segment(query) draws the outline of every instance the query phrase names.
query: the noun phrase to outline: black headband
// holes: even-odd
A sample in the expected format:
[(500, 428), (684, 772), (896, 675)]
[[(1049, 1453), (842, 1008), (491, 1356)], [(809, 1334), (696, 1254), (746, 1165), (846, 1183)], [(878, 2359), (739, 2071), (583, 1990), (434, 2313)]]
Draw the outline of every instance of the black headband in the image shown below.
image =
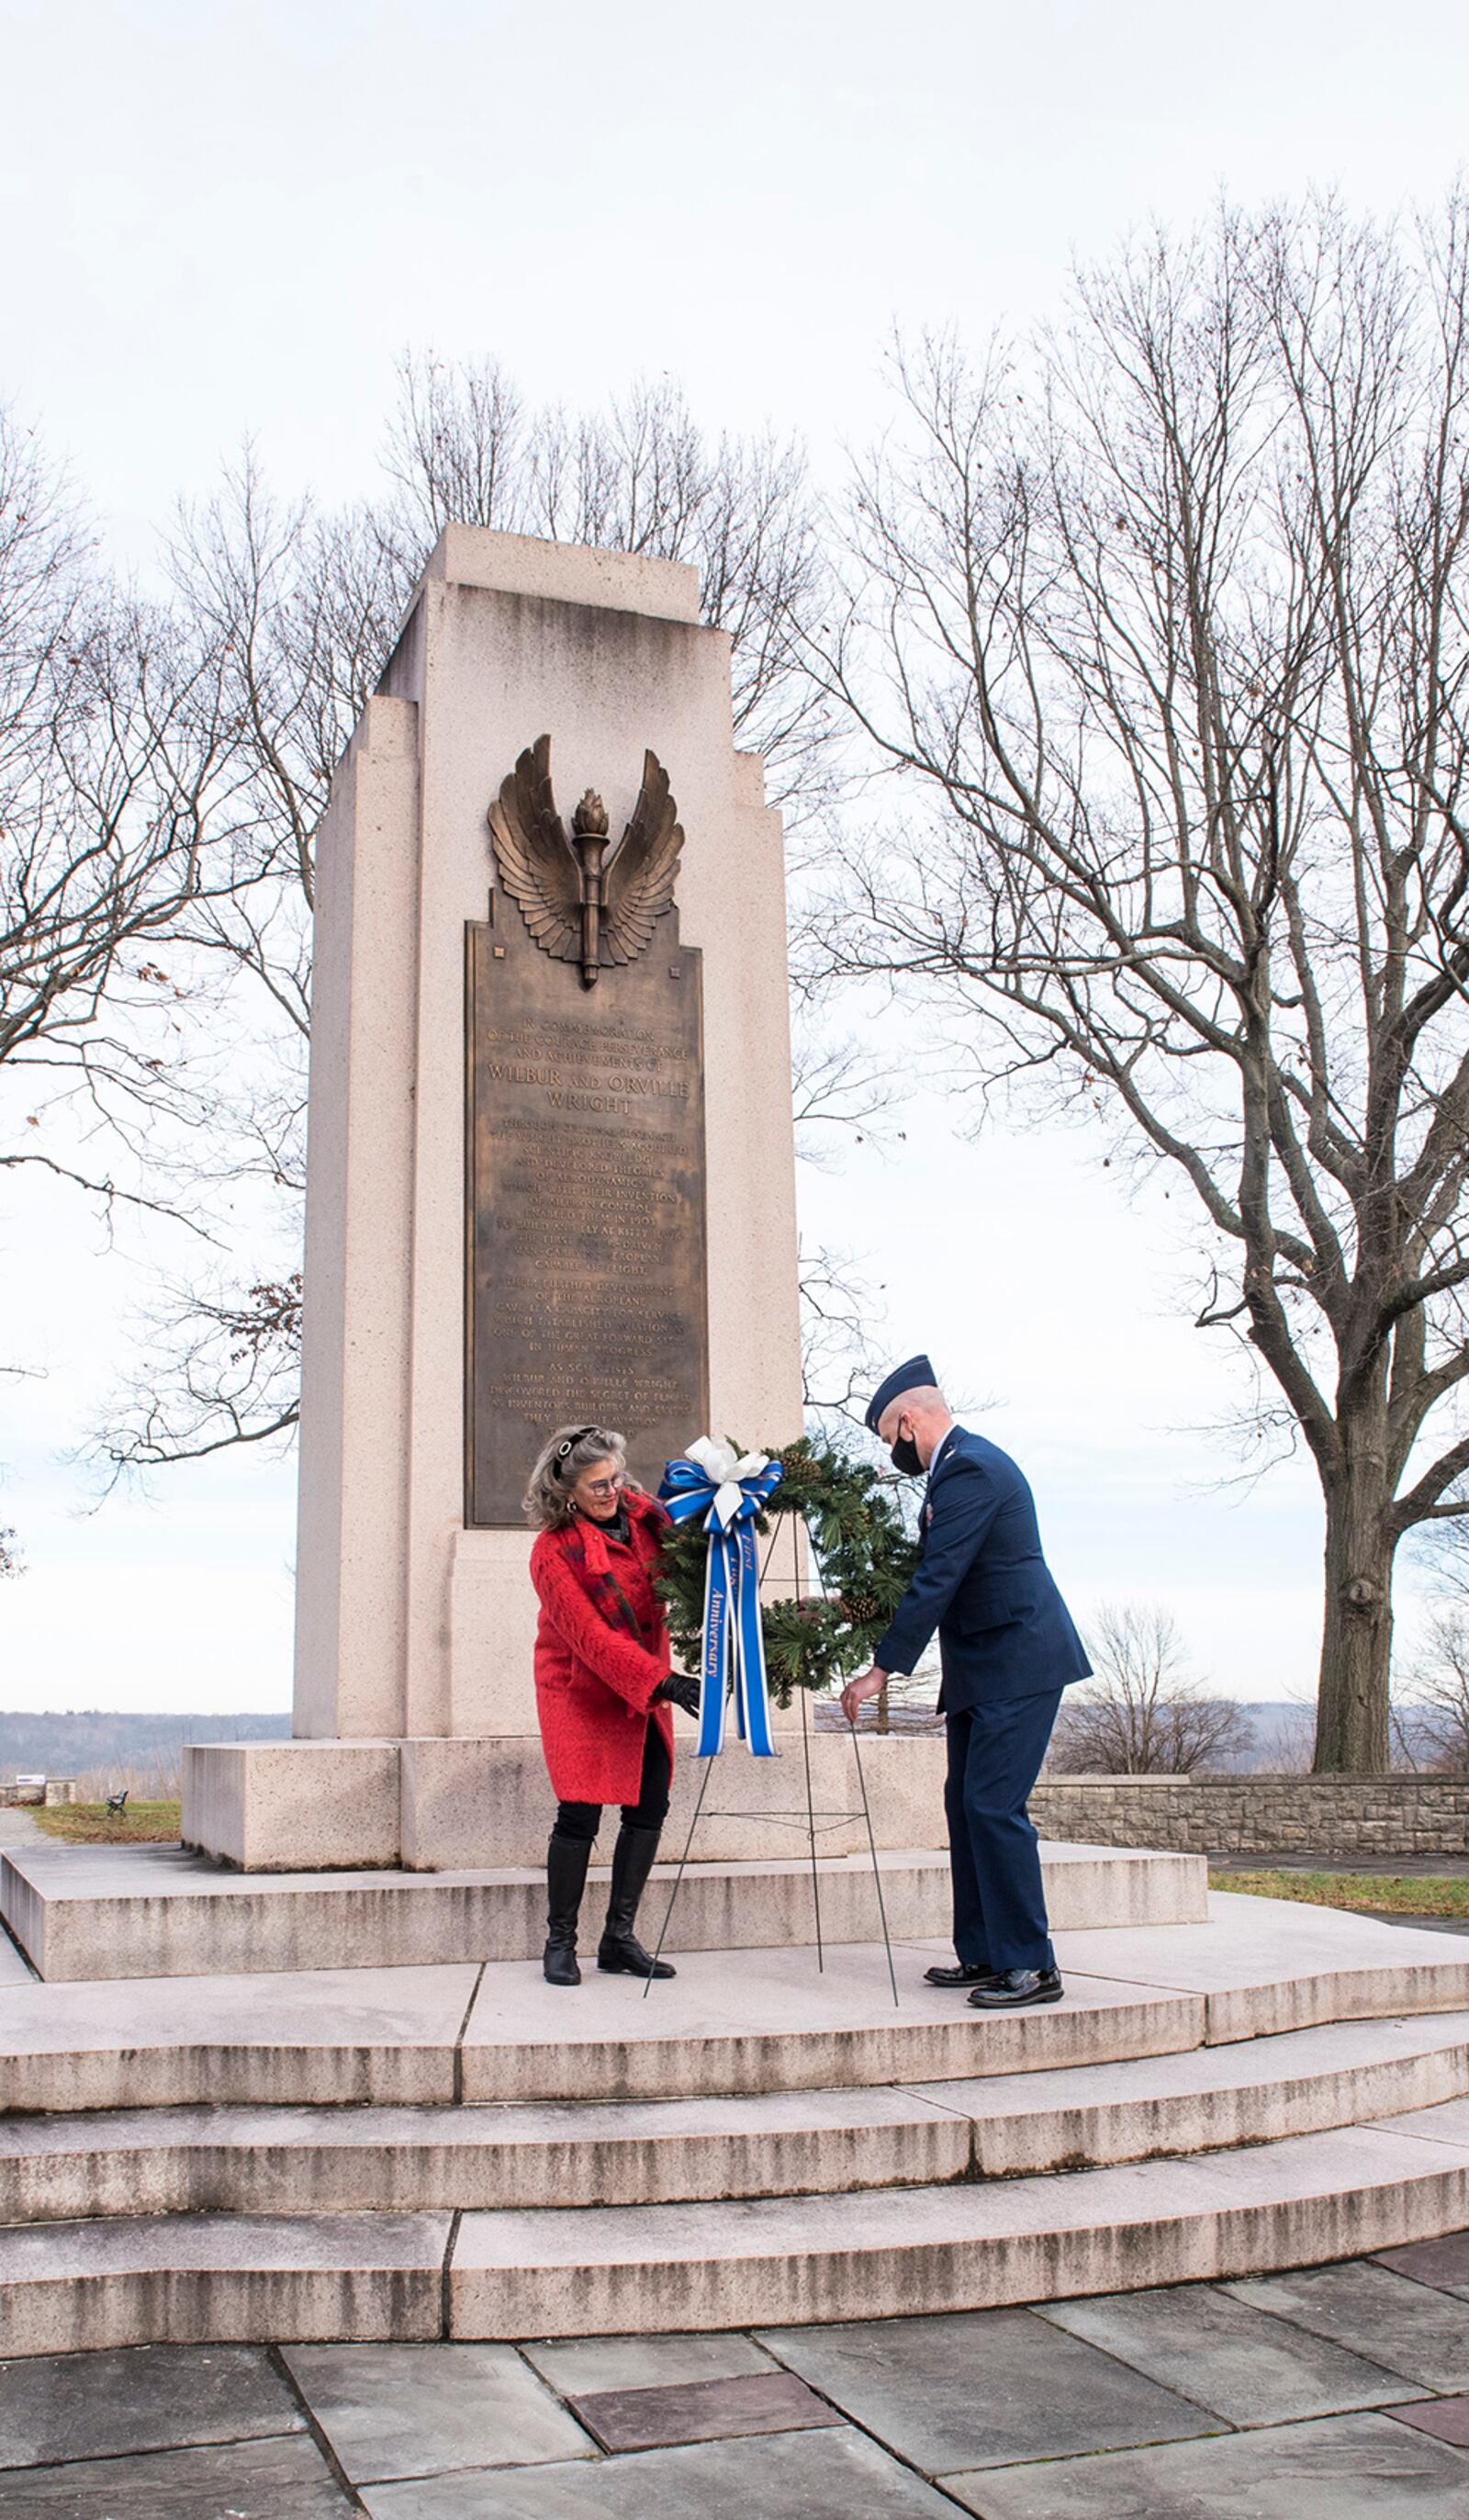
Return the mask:
[(562, 1473), (562, 1466), (578, 1444), (588, 1436), (598, 1431), (594, 1424), (581, 1427), (561, 1442), (557, 1447), (552, 1465), (553, 1474), (559, 1479)]

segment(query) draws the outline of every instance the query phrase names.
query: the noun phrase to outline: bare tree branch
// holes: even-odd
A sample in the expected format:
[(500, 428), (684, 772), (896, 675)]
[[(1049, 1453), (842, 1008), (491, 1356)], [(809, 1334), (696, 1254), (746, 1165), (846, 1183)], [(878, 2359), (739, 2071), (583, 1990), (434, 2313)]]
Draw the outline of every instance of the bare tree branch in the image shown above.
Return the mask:
[(1333, 202), (1140, 242), (1112, 266), (1081, 272), (1071, 321), (1027, 349), (972, 363), (944, 338), (896, 352), (903, 421), (857, 478), (845, 531), (851, 565), (804, 652), (897, 805), (897, 827), (849, 837), (818, 927), (832, 977), (868, 977), (935, 1009), (985, 1087), (1004, 1081), (1057, 1118), (1107, 1108), (1135, 1148), (1181, 1174), (1195, 1193), (1213, 1283), (1199, 1326), (1246, 1331), (1313, 1458), (1327, 1511), (1327, 1573), (1316, 1759), (1323, 1768), (1387, 1766), (1393, 1552), (1413, 1520), (1454, 1509), (1469, 1452), (1454, 1412), (1468, 1370), (1469, 1124), (1469, 199), (1416, 238), (1353, 220)]
[(1067, 1691), (1055, 1730), (1047, 1767), (1059, 1774), (1186, 1774), (1198, 1770), (1219, 1772), (1238, 1763), (1254, 1745), (1254, 1727), (1243, 1709), (1232, 1700), (1209, 1696), (1188, 1673), (1185, 1647), (1173, 1615), (1157, 1604), (1102, 1604), (1088, 1645), (1097, 1673), (1093, 1681)]

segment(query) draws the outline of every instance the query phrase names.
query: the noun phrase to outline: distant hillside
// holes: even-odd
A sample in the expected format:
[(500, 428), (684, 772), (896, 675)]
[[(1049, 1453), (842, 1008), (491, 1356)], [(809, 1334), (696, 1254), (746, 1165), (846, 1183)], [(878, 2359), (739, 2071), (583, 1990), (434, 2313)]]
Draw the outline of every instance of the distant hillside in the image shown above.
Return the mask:
[(18, 1771), (65, 1777), (109, 1767), (145, 1770), (174, 1766), (187, 1743), (221, 1740), (289, 1738), (291, 1731), (290, 1713), (154, 1713), (91, 1710), (71, 1712), (0, 1712), (0, 1778), (10, 1779)]
[[(0, 1780), (21, 1772), (77, 1777), (102, 1770), (171, 1771), (177, 1767), (182, 1748), (190, 1742), (289, 1738), (291, 1730), (290, 1713), (193, 1714), (137, 1713), (96, 1710), (80, 1712), (0, 1713)], [(1267, 1772), (1277, 1766), (1293, 1769), (1309, 1767), (1314, 1710), (1281, 1701), (1246, 1702), (1242, 1709), (1254, 1728), (1254, 1741), (1237, 1765), (1246, 1771)], [(1417, 1730), (1412, 1707), (1399, 1710), (1412, 1743)], [(834, 1708), (822, 1708), (817, 1721), (837, 1721)], [(936, 1675), (924, 1694), (930, 1704), (936, 1688)]]

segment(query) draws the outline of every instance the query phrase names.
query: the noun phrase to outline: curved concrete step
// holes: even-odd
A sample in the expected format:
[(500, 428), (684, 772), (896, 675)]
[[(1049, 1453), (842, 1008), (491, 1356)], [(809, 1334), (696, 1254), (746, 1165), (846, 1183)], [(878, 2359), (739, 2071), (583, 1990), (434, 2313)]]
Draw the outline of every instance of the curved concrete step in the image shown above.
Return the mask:
[[(0, 1914), (44, 1980), (56, 1982), (507, 1961), (539, 1957), (545, 1934), (545, 1870), (523, 1868), (449, 1872), (236, 1873), (176, 1847), (70, 1847), (43, 1844), (0, 1856)], [(1055, 1926), (1135, 1928), (1199, 1920), (1207, 1913), (1207, 1868), (1201, 1856), (1047, 1844), (1043, 1851), (1046, 1894)], [(673, 1953), (812, 1944), (816, 1923), (810, 1862), (803, 1856), (690, 1865), (680, 1889), (667, 1943)], [(898, 1939), (944, 1934), (952, 1912), (948, 1859), (941, 1851), (882, 1851), (882, 1890), (889, 1930)], [(881, 1935), (870, 1860), (867, 1853), (819, 1860), (823, 1937), (834, 1945)], [(653, 1872), (644, 1922), (659, 1930), (676, 1868), (663, 1863)], [(609, 1873), (601, 1867), (592, 1871), (587, 1916), (601, 1916)]]
[(1469, 2007), (1469, 1947), (1460, 1937), (1319, 1907), (1226, 1893), (1210, 1894), (1208, 1920), (1150, 1937), (1109, 1928), (1055, 1937), (1062, 1967), (1085, 1967), (1110, 1979), (1192, 1989), (1207, 2001), (1209, 2041), (1223, 2044), (1325, 2022)]
[(968, 2118), (899, 2088), (638, 2103), (392, 2110), (171, 2110), (0, 2121), (0, 2225), (146, 2213), (256, 2213), (575, 2206), (941, 2182), (969, 2176), (973, 2148)]
[(154, 2342), (312, 2340), (424, 2341), (443, 2333), (445, 2267), (454, 2227), (451, 2215), (378, 2215), (314, 2217), (167, 2217), (76, 2223), (0, 2231), (0, 2356), (11, 2358)]
[(1469, 2143), (1420, 2136), (1413, 2116), (1397, 2124), (1310, 2136), (1234, 2151), (1051, 2177), (842, 2196), (555, 2212), (466, 2214), (457, 2229), (449, 2279), (452, 2333), (486, 2338), (700, 2330), (958, 2311), (1214, 2278), (1329, 2261), (1457, 2228), (1469, 2220)]
[(278, 2214), (595, 2206), (829, 2193), (1034, 2174), (1258, 2143), (1459, 2100), (1469, 2093), (1469, 2013), (1410, 2021), (1334, 2025), (1241, 2044), (1067, 2070), (883, 2088), (623, 2103), (396, 2108), (187, 2108), (0, 2119), (0, 2224), (154, 2214)]
[(1057, 2072), (913, 2087), (918, 2094), (968, 2111), (974, 2129), (974, 2172), (981, 2177), (1010, 2177), (1224, 2149), (1352, 2126), (1395, 2112), (1415, 2112), (1469, 2093), (1469, 2011), (1415, 2018), (1336, 2022), (1175, 2054)]
[(0, 1985), (0, 2113), (197, 2105), (451, 2105), (457, 2102), (616, 2101), (931, 2084), (1073, 2069), (1271, 2036), (1314, 2024), (1469, 2009), (1469, 1954), (1461, 1940), (1325, 1911), (1225, 1897), (1209, 1924), (1059, 1934), (1067, 1993), (1058, 2005), (992, 2015), (923, 1985), (922, 1968), (943, 1947), (928, 1943), (896, 1950), (900, 2002), (895, 2008), (882, 1946), (828, 1948), (823, 1971), (810, 1948), (683, 1955), (676, 1980), (655, 1986), (589, 1970), (579, 1990), (547, 1987), (534, 1961), (73, 1984)]
[(455, 2100), (619, 2099), (859, 2087), (1127, 2057), (1201, 2044), (1208, 2008), (1198, 1994), (1077, 1977), (1060, 2006), (991, 2018), (921, 1984), (926, 1950), (902, 1955), (902, 2006), (894, 2007), (882, 1947), (828, 1950), (824, 1972), (809, 1950), (686, 1957), (677, 1979), (645, 1991), (643, 1981), (590, 1972), (578, 1991), (547, 1987), (537, 1963), (346, 1971), (0, 1988), (0, 2112), (128, 2108), (194, 2104), (452, 2104)]
[(1074, 1974), (1059, 2003), (1010, 2014), (978, 2012), (959, 1996), (926, 1987), (922, 1967), (941, 1953), (935, 1944), (896, 1954), (901, 2002), (894, 2005), (883, 1949), (863, 1944), (826, 1951), (823, 1972), (806, 1950), (684, 1956), (676, 1982), (645, 1989), (642, 1982), (592, 1975), (574, 1995), (546, 1986), (538, 1970), (486, 1970), (467, 2022), (461, 2056), (462, 2095), (469, 2101), (613, 2100), (865, 2088), (973, 2075), (1006, 2075), (1199, 2047), (1207, 2033), (1208, 2002), (1196, 1992)]
[(0, 2358), (154, 2342), (519, 2337), (714, 2329), (972, 2309), (1269, 2272), (1433, 2237), (1469, 2222), (1469, 2140), (1433, 2130), (1431, 2112), (1377, 2126), (1176, 2160), (1048, 2177), (790, 2199), (463, 2215), (158, 2216), (0, 2230)]
[[(864, 1945), (828, 1953), (820, 1976), (809, 1951), (685, 1955), (675, 1983), (648, 1991), (602, 1979), (568, 1995), (522, 1971), (486, 1969), (463, 2045), (463, 2095), (472, 2100), (610, 2099), (1002, 2077), (1228, 2044), (1327, 2023), (1469, 2009), (1469, 1948), (1458, 1938), (1305, 1906), (1226, 1896), (1213, 1898), (1207, 1923), (1056, 1933), (1066, 1991), (1060, 2005), (1006, 2015), (974, 2011), (960, 1996), (936, 1994), (921, 1982), (925, 1961), (950, 1955), (934, 1942), (897, 1953), (901, 2007), (893, 2009), (882, 1950)], [(939, 2060), (926, 2069), (913, 2061), (925, 2048)]]
[(459, 2043), (480, 1971), (462, 1967), (301, 1972), (297, 1975), (20, 1986), (0, 1988), (0, 2112), (127, 2108), (197, 2103), (452, 2103), (458, 2095)]

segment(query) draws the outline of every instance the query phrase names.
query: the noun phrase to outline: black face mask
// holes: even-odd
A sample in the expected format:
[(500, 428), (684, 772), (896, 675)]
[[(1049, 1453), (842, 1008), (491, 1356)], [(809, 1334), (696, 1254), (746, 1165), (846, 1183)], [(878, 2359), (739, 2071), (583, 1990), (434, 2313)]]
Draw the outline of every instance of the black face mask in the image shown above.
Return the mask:
[(923, 1465), (915, 1444), (911, 1437), (901, 1437), (891, 1446), (890, 1459), (895, 1468), (904, 1476), (916, 1476), (921, 1474)]

